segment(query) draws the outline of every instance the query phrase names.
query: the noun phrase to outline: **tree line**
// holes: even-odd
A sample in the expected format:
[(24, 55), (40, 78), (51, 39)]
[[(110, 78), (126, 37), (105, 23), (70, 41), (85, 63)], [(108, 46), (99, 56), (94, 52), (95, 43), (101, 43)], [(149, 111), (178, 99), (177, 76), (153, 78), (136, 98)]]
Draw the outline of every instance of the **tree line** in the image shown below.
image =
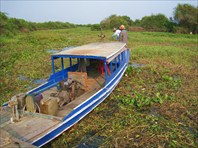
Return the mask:
[(21, 32), (26, 32), (38, 30), (51, 29), (61, 29), (72, 28), (76, 27), (76, 25), (68, 22), (50, 22), (52, 21), (41, 23), (30, 22), (23, 20), (25, 19), (10, 18), (5, 14), (7, 13), (0, 12), (0, 35), (4, 34), (5, 35), (12, 35)]
[(183, 33), (187, 33), (191, 32), (195, 34), (196, 33), (197, 35), (198, 31), (198, 8), (190, 5), (188, 4), (178, 4), (173, 13), (175, 17), (169, 18), (162, 14), (158, 14), (149, 16), (145, 16), (140, 20), (137, 19), (133, 21), (130, 17), (126, 16), (122, 16), (112, 15), (108, 17), (103, 20), (98, 24), (77, 25), (67, 22), (49, 22), (39, 23), (29, 22), (22, 19), (10, 18), (8, 17), (6, 13), (0, 12), (0, 35), (5, 34), (5, 35), (14, 34), (20, 32), (26, 32), (43, 29), (60, 29), (73, 28), (78, 26), (82, 26), (91, 27), (91, 31), (92, 30), (111, 29), (116, 27), (118, 28), (121, 24), (125, 25), (128, 30), (131, 31), (155, 31), (164, 32)]
[[(149, 31), (157, 31), (164, 32), (183, 33), (188, 33), (193, 32), (191, 33), (197, 34), (198, 32), (198, 8), (192, 6), (188, 4), (178, 4), (178, 5), (173, 12), (174, 16), (173, 18), (167, 18), (166, 16), (162, 14), (158, 14), (149, 16), (145, 16), (140, 20), (138, 20), (138, 19), (134, 21), (129, 18), (131, 17), (126, 16), (122, 16), (112, 15), (105, 19), (101, 21), (100, 26), (104, 29), (111, 29), (115, 27), (119, 27), (120, 24), (124, 24), (127, 28), (130, 31), (144, 31), (142, 30)], [(97, 27), (96, 24), (95, 27)]]

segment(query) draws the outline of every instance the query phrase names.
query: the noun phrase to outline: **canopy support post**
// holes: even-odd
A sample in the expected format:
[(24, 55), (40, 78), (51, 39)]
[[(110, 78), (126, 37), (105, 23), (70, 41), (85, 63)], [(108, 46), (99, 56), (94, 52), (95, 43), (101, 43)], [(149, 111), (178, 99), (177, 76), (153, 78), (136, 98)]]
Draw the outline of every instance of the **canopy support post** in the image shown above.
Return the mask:
[(63, 58), (61, 58), (61, 62), (62, 70), (64, 70), (64, 62)]
[(54, 62), (54, 58), (53, 57), (51, 58), (52, 62), (52, 73), (55, 74)]
[(70, 68), (72, 65), (72, 58), (69, 58), (70, 62)]

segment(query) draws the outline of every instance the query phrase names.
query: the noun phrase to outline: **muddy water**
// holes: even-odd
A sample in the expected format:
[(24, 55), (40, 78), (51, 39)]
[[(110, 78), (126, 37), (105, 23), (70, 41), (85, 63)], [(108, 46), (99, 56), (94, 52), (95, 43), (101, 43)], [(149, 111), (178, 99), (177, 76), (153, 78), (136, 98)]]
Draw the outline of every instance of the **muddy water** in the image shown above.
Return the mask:
[(94, 132), (90, 132), (88, 133), (83, 137), (81, 141), (78, 145), (77, 148), (91, 148), (89, 147), (93, 148), (97, 148), (102, 144), (104, 143), (105, 138), (104, 136), (100, 136), (98, 135)]
[(135, 68), (143, 67), (146, 65), (144, 64), (139, 64), (141, 63), (132, 62), (134, 63), (127, 65)]
[(23, 75), (19, 75), (19, 80), (26, 81), (30, 81), (34, 84), (42, 84), (48, 81), (46, 80), (48, 79), (34, 79), (28, 78)]

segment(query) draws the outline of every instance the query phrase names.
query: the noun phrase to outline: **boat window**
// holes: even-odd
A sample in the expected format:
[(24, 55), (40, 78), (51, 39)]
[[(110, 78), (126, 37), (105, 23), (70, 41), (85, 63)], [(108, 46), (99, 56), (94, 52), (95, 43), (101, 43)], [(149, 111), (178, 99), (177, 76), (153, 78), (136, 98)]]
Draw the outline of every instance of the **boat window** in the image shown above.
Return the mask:
[(120, 55), (120, 60), (121, 62), (123, 58), (122, 57), (122, 52)]
[(111, 73), (113, 73), (117, 70), (116, 69), (120, 67), (121, 63), (123, 63), (125, 56), (126, 52), (125, 54), (125, 51), (123, 52), (119, 55), (113, 60), (108, 64), (110, 65), (108, 65), (111, 71)]
[(87, 72), (87, 71), (86, 67), (87, 59), (83, 58), (79, 58), (78, 61), (78, 72)]
[(86, 59), (85, 62), (86, 66), (86, 70), (88, 77), (93, 78), (97, 78), (99, 75), (104, 74), (104, 69), (103, 62), (102, 60), (92, 59)]
[(117, 68), (119, 68), (120, 63), (119, 58), (119, 57), (120, 56), (116, 57), (117, 64)]
[(116, 58), (110, 62), (110, 69), (111, 73), (115, 72), (116, 70), (116, 62), (117, 64)]
[(55, 59), (54, 62), (54, 66), (55, 72), (57, 72), (61, 70), (62, 70), (61, 58), (57, 58), (59, 59)]
[(109, 77), (111, 75), (110, 64), (107, 64), (107, 73)]
[(70, 66), (70, 63), (68, 58), (63, 58), (64, 68), (64, 69)]
[(121, 55), (122, 54), (118, 55), (118, 60), (120, 65), (121, 59)]
[(77, 58), (58, 58), (54, 60), (54, 66), (55, 72), (61, 71), (62, 70), (74, 65), (78, 63), (78, 62)]
[(121, 55), (121, 61), (123, 61), (124, 57), (124, 52), (122, 52)]
[(127, 57), (127, 50), (125, 50), (124, 53), (124, 57)]
[(77, 64), (78, 63), (78, 59), (76, 58), (72, 58), (72, 61), (73, 65)]

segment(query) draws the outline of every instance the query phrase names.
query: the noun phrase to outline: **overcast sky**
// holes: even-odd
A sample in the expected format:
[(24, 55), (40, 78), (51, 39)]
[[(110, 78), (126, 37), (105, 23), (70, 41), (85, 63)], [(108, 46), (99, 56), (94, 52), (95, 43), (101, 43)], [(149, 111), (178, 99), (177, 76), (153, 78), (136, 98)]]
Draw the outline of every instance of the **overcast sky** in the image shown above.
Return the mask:
[(152, 0), (154, 1), (148, 0), (141, 0), (137, 1), (133, 0), (129, 1), (130, 0), (120, 1), (116, 0), (112, 1), (112, 0), (105, 1), (87, 0), (89, 1), (77, 0), (70, 1), (64, 0), (59, 1), (47, 0), (0, 0), (1, 12), (6, 12), (10, 18), (12, 17), (24, 19), (28, 21), (35, 22), (57, 21), (68, 22), (78, 24), (93, 24), (98, 23), (109, 16), (113, 14), (120, 15), (125, 15), (129, 16), (132, 20), (139, 19), (145, 16), (149, 16), (149, 15), (161, 13), (165, 15), (169, 18), (169, 17), (173, 17), (174, 8), (180, 3), (181, 4), (187, 3), (192, 5), (196, 7), (198, 6), (197, 0)]

